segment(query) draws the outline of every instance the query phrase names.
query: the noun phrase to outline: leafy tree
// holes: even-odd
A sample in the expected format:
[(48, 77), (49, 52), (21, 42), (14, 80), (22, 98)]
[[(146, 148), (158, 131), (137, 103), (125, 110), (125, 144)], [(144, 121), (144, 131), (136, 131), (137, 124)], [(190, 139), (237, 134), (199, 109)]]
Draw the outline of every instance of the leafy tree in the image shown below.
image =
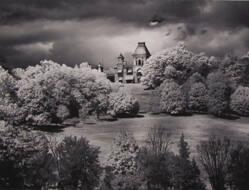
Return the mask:
[(211, 185), (213, 190), (225, 190), (226, 188), (226, 182), (228, 175), (228, 168), (230, 161), (230, 157), (231, 145), (230, 140), (226, 138), (222, 139), (220, 139), (215, 136), (210, 136), (212, 137), (209, 137), (208, 141), (201, 142), (201, 143), (197, 148), (199, 154), (199, 158), (202, 165), (204, 169), (208, 175), (209, 181)]
[(223, 116), (224, 114), (228, 109), (229, 105), (230, 89), (225, 76), (224, 75), (224, 74), (218, 71), (218, 72), (213, 73), (209, 74), (207, 79), (208, 91), (208, 109), (209, 113), (213, 114), (217, 116)]
[(0, 105), (8, 105), (10, 103), (14, 103), (16, 100), (16, 95), (15, 90), (16, 80), (4, 69), (0, 66), (0, 90), (1, 88), (0, 95)]
[(109, 97), (109, 110), (111, 113), (111, 114), (119, 117), (122, 116), (136, 116), (139, 110), (139, 104), (136, 98), (126, 93), (120, 92), (113, 92), (115, 93), (111, 93)]
[(137, 169), (136, 157), (137, 157), (138, 150), (138, 146), (134, 138), (131, 133), (130, 134), (127, 130), (123, 129), (116, 136), (113, 141), (112, 145), (112, 149), (110, 154), (108, 158), (108, 165), (113, 169), (113, 173), (114, 175), (118, 175), (135, 174)]
[(245, 87), (239, 86), (233, 94), (231, 95), (230, 108), (234, 111), (240, 115), (247, 116), (249, 116), (249, 87)]
[(229, 176), (229, 180), (228, 180), (230, 188), (234, 190), (245, 190), (249, 189), (249, 148), (247, 145), (243, 145), (240, 141), (231, 152), (230, 157), (231, 155), (231, 159), (228, 170)]
[(58, 145), (53, 153), (57, 163), (57, 169), (59, 176), (59, 189), (84, 189), (93, 190), (98, 185), (101, 169), (98, 159), (99, 149), (95, 147), (89, 145), (89, 143), (86, 139), (82, 137), (78, 139), (75, 137), (65, 137), (62, 142)]
[(19, 127), (15, 128), (12, 126), (8, 126), (5, 130), (1, 131), (0, 140), (0, 186), (7, 188), (16, 188), (20, 189), (26, 187), (31, 187), (36, 189), (40, 189), (47, 186), (52, 175), (52, 168), (53, 160), (51, 154), (49, 153), (48, 142), (45, 136), (34, 133), (23, 129)]
[(189, 92), (188, 103), (188, 108), (195, 111), (199, 112), (207, 111), (208, 94), (207, 96), (208, 91), (204, 83), (198, 82), (199, 83), (194, 83)]
[(161, 97), (160, 102), (161, 110), (164, 112), (172, 114), (181, 114), (185, 112), (186, 106), (186, 101), (185, 96), (180, 86), (175, 82), (167, 80), (165, 80), (163, 84), (160, 86), (161, 92)]
[(205, 75), (208, 74), (209, 70), (211, 71), (214, 66), (216, 62), (215, 57), (207, 57), (204, 53), (199, 54), (195, 54), (191, 51), (187, 50), (183, 43), (179, 43), (176, 47), (170, 48), (160, 52), (152, 56), (147, 60), (142, 69), (143, 76), (142, 79), (142, 83), (147, 86), (153, 88), (161, 85), (165, 79), (174, 79), (177, 83), (182, 84), (186, 81), (188, 77), (192, 75), (193, 73), (198, 72)]
[(240, 57), (227, 54), (223, 59), (220, 65), (220, 68), (225, 74), (230, 83), (231, 88), (234, 90), (240, 85), (244, 85), (245, 83), (246, 75), (248, 75), (249, 73), (249, 58), (245, 56)]

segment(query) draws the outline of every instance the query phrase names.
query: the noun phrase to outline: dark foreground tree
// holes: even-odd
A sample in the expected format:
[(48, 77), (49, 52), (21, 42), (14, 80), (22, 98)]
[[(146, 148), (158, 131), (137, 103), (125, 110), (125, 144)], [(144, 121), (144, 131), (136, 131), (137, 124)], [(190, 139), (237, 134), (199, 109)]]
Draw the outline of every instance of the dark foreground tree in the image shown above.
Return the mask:
[(205, 190), (205, 186), (200, 177), (200, 171), (194, 159), (191, 162), (190, 158), (190, 154), (188, 145), (189, 144), (185, 141), (183, 133), (178, 144), (179, 151), (179, 155), (176, 156), (173, 163), (172, 174), (172, 180), (174, 189), (179, 190)]
[(57, 167), (59, 175), (59, 189), (73, 189), (92, 190), (98, 185), (100, 173), (101, 173), (101, 168), (98, 159), (99, 149), (95, 147), (90, 146), (88, 141), (84, 138), (69, 137), (65, 137), (61, 143), (57, 146), (56, 151), (57, 163)]
[(144, 181), (146, 181), (146, 187), (150, 190), (167, 190), (172, 187), (171, 178), (171, 167), (173, 158), (173, 154), (170, 152), (168, 150), (170, 142), (170, 136), (166, 129), (160, 126), (161, 127), (153, 127), (149, 132), (146, 144), (140, 151), (138, 159), (139, 163), (139, 171), (143, 177)]
[(229, 184), (232, 190), (248, 190), (249, 188), (249, 149), (248, 145), (245, 145), (239, 142), (231, 152), (231, 161), (229, 165)]
[(28, 187), (35, 189), (39, 189), (47, 187), (52, 175), (53, 163), (52, 155), (49, 152), (48, 146), (48, 142), (45, 136), (36, 134), (36, 133), (24, 130), (20, 127), (15, 129), (13, 126), (8, 126), (5, 130), (0, 132), (0, 188), (3, 189), (11, 188), (20, 189)]
[(220, 139), (215, 136), (211, 136), (208, 140), (208, 141), (201, 142), (201, 143), (197, 148), (199, 154), (199, 158), (202, 165), (208, 176), (210, 184), (211, 184), (213, 190), (225, 190), (226, 188), (226, 183), (228, 172), (228, 166), (230, 162), (230, 155), (231, 145), (230, 140), (226, 138), (222, 139)]

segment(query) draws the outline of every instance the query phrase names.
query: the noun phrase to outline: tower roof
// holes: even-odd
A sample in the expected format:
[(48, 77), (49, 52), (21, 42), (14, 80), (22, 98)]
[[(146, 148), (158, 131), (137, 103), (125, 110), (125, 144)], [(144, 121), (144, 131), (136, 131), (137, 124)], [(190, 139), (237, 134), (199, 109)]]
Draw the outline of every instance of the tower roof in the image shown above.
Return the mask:
[(136, 48), (134, 53), (133, 56), (140, 55), (146, 55), (146, 58), (150, 57), (151, 55), (145, 44), (145, 42), (138, 42), (137, 48)]
[(124, 57), (121, 52), (120, 55), (119, 54), (118, 59), (124, 60)]

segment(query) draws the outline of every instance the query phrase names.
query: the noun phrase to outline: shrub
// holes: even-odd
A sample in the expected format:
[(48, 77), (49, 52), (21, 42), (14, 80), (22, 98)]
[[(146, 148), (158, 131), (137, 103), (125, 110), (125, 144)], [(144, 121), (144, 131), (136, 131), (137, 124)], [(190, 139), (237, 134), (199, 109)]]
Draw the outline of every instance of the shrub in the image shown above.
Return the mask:
[(89, 145), (89, 143), (86, 139), (82, 137), (78, 139), (75, 137), (65, 137), (61, 143), (56, 147), (54, 157), (57, 158), (57, 169), (59, 176), (59, 188), (91, 190), (98, 186), (99, 179), (101, 171), (101, 168), (98, 160), (99, 150), (98, 148)]
[(183, 92), (180, 86), (176, 83), (172, 81), (167, 80), (160, 86), (161, 92), (161, 98), (160, 102), (161, 110), (164, 112), (172, 114), (182, 114), (185, 112), (186, 106), (186, 100)]
[(20, 189), (26, 186), (31, 187), (36, 189), (40, 189), (48, 184), (50, 178), (52, 174), (51, 169), (52, 158), (49, 152), (48, 146), (48, 142), (45, 136), (36, 134), (32, 132), (24, 130), (21, 128), (15, 128), (12, 126), (8, 126), (5, 130), (0, 132), (0, 185), (4, 187), (10, 187)]
[(120, 175), (135, 174), (137, 169), (136, 157), (137, 157), (138, 150), (138, 146), (133, 136), (127, 131), (123, 129), (116, 136), (113, 141), (112, 148), (111, 152), (108, 159), (108, 165), (112, 168), (114, 176), (115, 175)]
[(70, 116), (70, 112), (68, 108), (64, 105), (59, 105), (57, 109), (56, 117), (60, 119), (62, 121), (63, 121)]
[(215, 72), (217, 73), (211, 73), (210, 76), (209, 74), (207, 79), (208, 89), (208, 112), (217, 116), (223, 116), (224, 114), (228, 109), (228, 105), (230, 94), (230, 89), (226, 79), (223, 73), (219, 72)]
[(207, 105), (208, 97), (207, 92), (208, 92), (206, 87), (203, 83), (199, 82), (198, 83), (194, 83), (189, 92), (188, 104), (188, 108), (195, 111), (199, 112), (207, 111)]
[(118, 93), (111, 93), (109, 99), (109, 108), (112, 113), (117, 116), (134, 116), (138, 114), (139, 108), (139, 104), (136, 98), (126, 93), (120, 92), (116, 92)]
[(239, 115), (248, 116), (249, 116), (249, 87), (245, 87), (239, 86), (236, 90), (231, 96), (230, 108), (235, 112), (239, 114)]

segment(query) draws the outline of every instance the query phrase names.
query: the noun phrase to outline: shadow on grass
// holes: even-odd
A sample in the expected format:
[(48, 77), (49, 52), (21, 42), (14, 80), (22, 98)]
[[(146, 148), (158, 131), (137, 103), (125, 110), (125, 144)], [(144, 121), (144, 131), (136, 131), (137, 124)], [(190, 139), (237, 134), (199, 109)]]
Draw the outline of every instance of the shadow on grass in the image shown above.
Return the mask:
[(210, 116), (214, 118), (219, 118), (229, 120), (236, 120), (240, 118), (238, 115), (232, 114), (224, 114), (220, 116), (210, 115)]
[(30, 128), (31, 126), (33, 130), (41, 131), (45, 132), (49, 132), (54, 133), (62, 132), (64, 128), (68, 127), (70, 125), (60, 124), (47, 124), (43, 125), (30, 125)]
[(141, 114), (133, 115), (123, 114), (119, 114), (118, 116), (117, 114), (117, 118), (142, 118), (145, 116)]

